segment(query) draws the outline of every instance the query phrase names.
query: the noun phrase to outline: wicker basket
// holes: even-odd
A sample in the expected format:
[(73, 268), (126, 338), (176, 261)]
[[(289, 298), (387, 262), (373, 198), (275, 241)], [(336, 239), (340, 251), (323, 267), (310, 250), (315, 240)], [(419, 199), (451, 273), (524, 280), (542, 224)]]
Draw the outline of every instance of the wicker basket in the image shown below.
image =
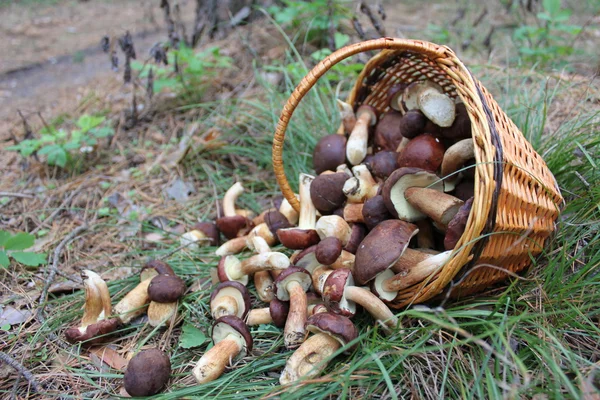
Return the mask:
[(273, 164), (276, 177), (283, 194), (297, 211), (299, 204), (285, 176), (282, 155), (285, 132), (291, 117), (299, 102), (322, 75), (338, 62), (360, 52), (384, 49), (366, 64), (349, 96), (348, 102), (356, 109), (363, 104), (374, 106), (381, 113), (388, 110), (387, 89), (399, 82), (408, 83), (423, 79), (430, 79), (441, 85), (449, 96), (462, 98), (470, 116), (476, 156), (475, 191), (473, 206), (464, 234), (457, 244), (452, 257), (435, 275), (401, 292), (392, 305), (397, 308), (425, 301), (445, 292), (453, 297), (474, 293), (506, 278), (509, 272), (518, 272), (530, 265), (532, 259), (542, 251), (544, 243), (554, 229), (560, 206), (563, 201), (555, 179), (544, 162), (479, 81), (475, 79), (450, 48), (427, 42), (389, 38), (382, 38), (347, 46), (335, 52), (316, 65), (295, 89), (282, 110), (273, 141)]

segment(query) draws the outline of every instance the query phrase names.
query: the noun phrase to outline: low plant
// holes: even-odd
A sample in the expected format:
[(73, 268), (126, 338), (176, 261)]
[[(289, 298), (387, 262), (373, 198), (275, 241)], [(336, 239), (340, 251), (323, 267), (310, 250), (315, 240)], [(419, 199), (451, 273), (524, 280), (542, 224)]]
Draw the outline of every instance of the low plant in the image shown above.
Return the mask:
[(44, 253), (29, 252), (23, 251), (33, 246), (35, 239), (33, 235), (24, 232), (13, 234), (3, 230), (0, 230), (0, 269), (7, 268), (9, 265), (11, 259), (24, 265), (35, 267), (47, 263), (47, 255)]

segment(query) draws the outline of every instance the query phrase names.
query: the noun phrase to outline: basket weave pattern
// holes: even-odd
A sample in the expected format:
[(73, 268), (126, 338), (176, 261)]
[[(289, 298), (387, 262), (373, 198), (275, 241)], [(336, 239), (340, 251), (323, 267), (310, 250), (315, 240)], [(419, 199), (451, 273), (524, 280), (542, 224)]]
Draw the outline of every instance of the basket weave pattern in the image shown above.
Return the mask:
[(452, 257), (439, 271), (421, 283), (401, 291), (392, 306), (399, 307), (428, 300), (451, 288), (451, 296), (459, 296), (479, 291), (507, 277), (506, 271), (517, 272), (527, 267), (533, 258), (542, 251), (544, 243), (553, 230), (562, 198), (554, 178), (544, 162), (479, 81), (474, 78), (450, 48), (422, 41), (382, 38), (348, 46), (335, 52), (315, 66), (295, 89), (282, 111), (273, 142), (273, 162), (275, 174), (283, 194), (295, 209), (299, 209), (299, 204), (284, 174), (282, 152), (286, 129), (292, 114), (300, 101), (321, 76), (336, 63), (352, 55), (369, 50), (384, 49), (366, 64), (347, 100), (356, 109), (363, 104), (371, 105), (381, 113), (388, 111), (387, 90), (394, 84), (429, 79), (439, 84), (450, 97), (460, 97), (470, 116), (477, 164), (475, 174), (475, 194), (471, 213), (462, 237), (457, 244)]

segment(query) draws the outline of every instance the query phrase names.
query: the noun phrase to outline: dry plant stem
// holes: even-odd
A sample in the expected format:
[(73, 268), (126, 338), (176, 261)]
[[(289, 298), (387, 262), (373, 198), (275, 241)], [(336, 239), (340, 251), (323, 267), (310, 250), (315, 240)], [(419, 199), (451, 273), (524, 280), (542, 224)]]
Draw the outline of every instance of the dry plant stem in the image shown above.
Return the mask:
[(338, 108), (340, 112), (340, 116), (342, 121), (343, 130), (342, 134), (348, 134), (352, 132), (356, 123), (356, 117), (354, 113), (353, 109), (351, 105), (338, 99), (337, 101)]
[[(255, 255), (241, 262), (240, 269), (242, 275), (250, 275), (258, 271), (279, 270), (287, 268), (290, 264), (289, 259), (285, 254), (277, 252), (268, 252)], [(237, 277), (232, 274), (232, 278), (238, 279), (242, 276)]]
[(223, 201), (223, 211), (225, 217), (231, 217), (236, 216), (235, 202), (239, 196), (243, 193), (244, 189), (240, 182), (237, 182), (229, 188), (224, 196)]
[(312, 176), (305, 174), (300, 174), (300, 186), (299, 190), (300, 204), (300, 208), (298, 228), (301, 229), (314, 229), (316, 222), (316, 209), (313, 204), (310, 195), (310, 186), (314, 178)]
[(427, 253), (416, 250), (410, 248), (406, 248), (403, 254), (398, 260), (391, 268), (392, 271), (396, 273), (400, 273), (407, 270), (428, 258), (432, 257), (432, 255)]
[(328, 335), (323, 333), (318, 333), (308, 338), (292, 355), (286, 362), (286, 365), (280, 377), (280, 384), (288, 384), (296, 381), (304, 377), (307, 378), (318, 376), (327, 365), (323, 362), (327, 359), (341, 346), (340, 342)]
[(114, 306), (114, 312), (119, 318), (122, 323), (126, 324), (138, 316), (143, 314), (146, 310), (150, 301), (147, 290), (151, 280), (153, 280), (150, 278), (141, 282), (124, 297)]
[(436, 190), (426, 188), (414, 187), (409, 187), (405, 192), (406, 200), (414, 207), (431, 218), (435, 222), (440, 225), (445, 227), (458, 211), (459, 208), (463, 205), (463, 201), (455, 197)]
[(35, 198), (35, 195), (25, 193), (21, 193), (7, 192), (0, 191), (0, 197), (6, 197), (25, 198)]
[(226, 367), (235, 357), (241, 351), (241, 347), (238, 341), (229, 337), (220, 341), (204, 354), (193, 369), (193, 374), (198, 384), (200, 384), (212, 381), (216, 379), (222, 375)]
[(287, 349), (291, 349), (296, 348), (303, 342), (305, 334), (305, 324), (307, 317), (307, 300), (306, 295), (300, 283), (292, 280), (287, 286), (287, 290), (290, 294), (290, 305), (288, 317), (284, 329), (284, 344)]
[(371, 119), (371, 114), (365, 112), (360, 114), (356, 121), (355, 125), (348, 139), (346, 149), (347, 160), (353, 165), (357, 165), (364, 160), (367, 154), (368, 138), (369, 127)]
[(226, 242), (218, 248), (214, 253), (218, 256), (223, 256), (239, 254), (241, 252), (248, 246), (246, 242), (248, 237), (247, 235), (232, 239)]
[(246, 323), (249, 326), (254, 326), (262, 324), (269, 324), (273, 322), (269, 307), (264, 308), (249, 310)]
[(362, 306), (368, 313), (391, 329), (397, 328), (398, 320), (390, 310), (378, 297), (368, 290), (366, 289), (354, 286), (347, 286), (344, 290), (344, 295), (348, 301), (352, 301)]
[(5, 353), (0, 351), (0, 360), (8, 365), (15, 370), (27, 380), (35, 392), (41, 392), (43, 388), (41, 384), (37, 380), (33, 374), (26, 368), (18, 362)]
[(223, 296), (219, 298), (219, 304), (212, 311), (212, 316), (215, 320), (221, 317), (228, 315), (237, 315), (238, 311), (238, 303), (233, 297), (229, 296)]

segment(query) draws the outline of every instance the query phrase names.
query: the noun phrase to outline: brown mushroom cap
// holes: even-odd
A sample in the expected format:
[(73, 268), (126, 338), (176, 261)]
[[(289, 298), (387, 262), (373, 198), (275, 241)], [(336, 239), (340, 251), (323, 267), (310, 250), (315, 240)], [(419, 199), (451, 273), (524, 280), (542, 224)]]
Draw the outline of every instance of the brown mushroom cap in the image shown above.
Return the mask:
[(159, 349), (150, 349), (141, 351), (137, 354), (129, 361), (124, 376), (124, 387), (128, 394), (132, 396), (150, 396), (160, 392), (168, 381), (171, 373), (171, 364), (168, 355)]
[(410, 223), (399, 220), (386, 220), (377, 225), (363, 240), (356, 253), (355, 262), (354, 277), (358, 285), (364, 285), (381, 272), (389, 268), (399, 259), (409, 243), (411, 239), (418, 231), (417, 227)]
[(402, 118), (402, 114), (399, 111), (391, 110), (382, 115), (382, 116), (375, 128), (373, 139), (376, 151), (395, 151), (397, 148), (403, 136), (400, 129), (400, 122)]
[(444, 156), (445, 149), (440, 140), (431, 135), (425, 134), (416, 137), (408, 142), (408, 143), (401, 153), (398, 154), (397, 163), (399, 167), (410, 167), (419, 168), (427, 171), (434, 172), (440, 167)]
[(347, 140), (345, 136), (336, 134), (328, 135), (321, 138), (315, 147), (313, 154), (313, 165), (316, 173), (320, 174), (326, 170), (330, 170), (334, 171), (338, 165), (345, 163), (346, 157), (346, 144)]
[(269, 304), (269, 309), (271, 317), (275, 326), (280, 328), (284, 327), (286, 322), (289, 311), (289, 302), (280, 301), (280, 300), (274, 297)]
[(470, 180), (464, 180), (457, 184), (454, 191), (454, 196), (461, 200), (466, 201), (470, 198), (474, 196), (474, 181)]
[(425, 215), (409, 204), (404, 196), (405, 190), (410, 187), (426, 187), (443, 192), (443, 182), (435, 174), (421, 169), (404, 167), (397, 170), (385, 181), (382, 190), (382, 195), (386, 206), (389, 212), (395, 217), (411, 222), (425, 218)]
[(348, 177), (345, 173), (335, 173), (331, 174), (318, 175), (311, 183), (310, 188), (310, 194), (312, 202), (316, 209), (322, 212), (330, 212), (342, 206), (346, 200), (346, 197), (342, 190)]
[(351, 233), (347, 245), (342, 249), (350, 253), (355, 254), (358, 247), (366, 235), (367, 234), (367, 230), (366, 226), (360, 223), (354, 223), (351, 227)]
[[(220, 282), (231, 281), (235, 281), (229, 275), (228, 271), (232, 269), (241, 269), (241, 262), (237, 257), (233, 256), (226, 256), (221, 258), (217, 266), (217, 271)], [(244, 275), (242, 278), (235, 280), (243, 284), (243, 285), (247, 285), (249, 281), (248, 275)]]
[(151, 260), (144, 265), (141, 270), (140, 275), (140, 280), (143, 281), (151, 278), (157, 275), (176, 275), (170, 265), (165, 262), (158, 260)]
[(398, 154), (394, 151), (381, 151), (368, 158), (365, 163), (369, 169), (373, 176), (383, 179), (387, 179), (388, 176), (395, 170), (399, 167), (397, 162)]
[(216, 320), (213, 325), (211, 336), (215, 345), (227, 337), (229, 334), (233, 334), (237, 336), (239, 340), (245, 343), (240, 352), (236, 358), (243, 358), (248, 353), (252, 351), (253, 345), (253, 339), (246, 323), (241, 319), (235, 316), (230, 315), (228, 316), (224, 316)]
[(101, 342), (106, 338), (100, 336), (106, 335), (116, 330), (120, 321), (116, 318), (112, 318), (110, 319), (104, 319), (97, 322), (98, 323), (91, 324), (83, 328), (77, 327), (70, 328), (65, 331), (65, 336), (68, 342), (73, 343), (85, 342), (85, 345), (89, 345)]
[(289, 249), (295, 250), (302, 249), (309, 247), (318, 243), (320, 239), (318, 234), (316, 230), (314, 229), (286, 228), (288, 229), (279, 229), (277, 232), (277, 236), (282, 245)]
[(284, 270), (283, 270), (274, 282), (275, 286), (275, 296), (282, 301), (290, 301), (290, 295), (287, 289), (287, 284), (293, 281), (298, 282), (306, 293), (313, 282), (310, 273), (305, 269), (298, 267), (291, 266)]
[(410, 110), (406, 112), (399, 123), (400, 129), (403, 136), (409, 139), (413, 138), (424, 133), (426, 124), (428, 120), (423, 113), (419, 110)]
[(473, 196), (462, 205), (456, 214), (453, 218), (449, 223), (444, 240), (444, 246), (446, 250), (450, 250), (454, 249), (457, 243), (464, 232), (466, 225), (472, 206), (473, 200)]
[(214, 222), (197, 222), (191, 229), (196, 230), (202, 232), (209, 239), (209, 246), (218, 246), (220, 241), (219, 235), (219, 231), (216, 226)]
[(291, 227), (291, 225), (286, 217), (280, 212), (276, 210), (268, 211), (264, 216), (264, 220), (272, 234), (276, 236), (278, 229), (285, 229)]
[(363, 206), (362, 212), (364, 221), (368, 229), (372, 229), (376, 226), (383, 221), (393, 218), (386, 206), (383, 196), (377, 195), (366, 201)]
[(338, 238), (334, 237), (327, 237), (322, 240), (316, 246), (315, 254), (316, 260), (320, 263), (324, 265), (330, 265), (334, 263), (338, 258), (341, 254), (342, 250), (342, 243)]
[(243, 216), (239, 215), (234, 215), (236, 216), (223, 217), (216, 219), (216, 225), (219, 231), (222, 232), (227, 239), (233, 239), (237, 237), (242, 236), (248, 233), (254, 226), (251, 220)]
[[(347, 317), (329, 312), (325, 312), (312, 315), (307, 320), (305, 325), (307, 331), (314, 333), (324, 333), (339, 341), (343, 347), (357, 338), (358, 332), (354, 324)], [(346, 350), (346, 353), (351, 352), (354, 348), (354, 346)]]
[(148, 288), (148, 293), (150, 300), (160, 303), (171, 303), (177, 301), (184, 294), (187, 289), (185, 282), (182, 279), (175, 275), (158, 275), (152, 279)]
[(356, 312), (356, 304), (347, 300), (344, 295), (344, 291), (347, 286), (354, 286), (354, 281), (351, 270), (344, 268), (333, 271), (328, 277), (324, 283), (322, 296), (329, 311), (351, 318)]
[(235, 299), (237, 304), (237, 311), (236, 316), (242, 319), (245, 319), (251, 307), (251, 302), (250, 295), (246, 287), (237, 281), (225, 281), (227, 282), (222, 282), (212, 291), (210, 299), (210, 307), (212, 313), (221, 298), (227, 296)]
[(294, 259), (294, 266), (299, 267), (305, 269), (310, 273), (321, 264), (316, 260), (316, 253), (317, 245), (313, 245), (299, 252)]
[(472, 136), (471, 127), (471, 122), (469, 117), (468, 112), (464, 103), (457, 103), (455, 109), (456, 115), (453, 124), (449, 127), (441, 129), (441, 133), (444, 137), (452, 139), (458, 139), (469, 138)]

